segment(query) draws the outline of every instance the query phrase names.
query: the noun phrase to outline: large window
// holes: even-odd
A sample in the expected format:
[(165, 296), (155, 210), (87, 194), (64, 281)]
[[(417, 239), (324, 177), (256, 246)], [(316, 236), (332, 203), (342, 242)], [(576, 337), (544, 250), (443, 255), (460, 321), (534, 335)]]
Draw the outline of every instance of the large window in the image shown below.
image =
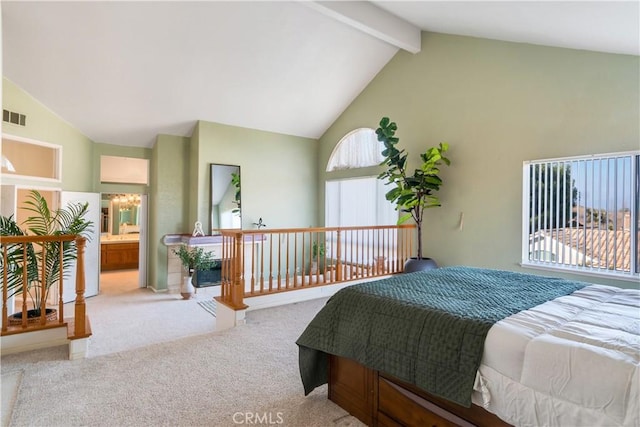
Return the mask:
[[(397, 213), (393, 205), (385, 199), (385, 195), (387, 190), (383, 182), (374, 177), (368, 176), (335, 180), (326, 181), (325, 204), (325, 225), (329, 227), (334, 226), (355, 226), (392, 225), (397, 223)], [(349, 169), (356, 169), (379, 165), (383, 160), (382, 152), (384, 145), (378, 140), (374, 130), (370, 128), (359, 128), (348, 133), (339, 141), (332, 153), (327, 165), (327, 172)]]
[[(384, 147), (378, 140), (373, 129), (361, 128), (348, 133), (337, 145), (328, 161), (327, 172), (348, 169), (355, 169), (350, 175), (362, 175), (344, 179), (327, 180), (325, 187), (325, 226), (330, 227), (393, 225), (397, 223), (398, 215), (393, 204), (386, 200), (385, 194), (388, 190), (383, 182), (375, 176), (365, 176), (371, 174), (371, 169), (360, 169), (379, 165), (383, 159), (381, 152)], [(397, 231), (385, 233), (369, 233), (360, 236), (357, 243), (352, 241), (353, 234), (347, 233), (341, 237), (342, 262), (360, 265), (370, 265), (374, 264), (373, 254), (377, 254), (383, 240), (389, 248), (395, 248), (394, 243), (397, 239)], [(327, 254), (337, 254), (337, 242), (328, 238), (325, 243)], [(396, 253), (392, 249), (390, 253)]]
[(639, 219), (640, 153), (634, 152), (525, 162), (523, 169), (523, 242), (522, 263), (526, 266), (536, 266), (604, 275), (619, 278), (638, 279), (640, 268), (638, 249), (640, 245)]
[(393, 225), (397, 223), (398, 216), (393, 205), (385, 199), (387, 189), (382, 181), (374, 177), (359, 178), (330, 181), (326, 181), (325, 215), (325, 222), (327, 227), (338, 226), (360, 226), (383, 225)]

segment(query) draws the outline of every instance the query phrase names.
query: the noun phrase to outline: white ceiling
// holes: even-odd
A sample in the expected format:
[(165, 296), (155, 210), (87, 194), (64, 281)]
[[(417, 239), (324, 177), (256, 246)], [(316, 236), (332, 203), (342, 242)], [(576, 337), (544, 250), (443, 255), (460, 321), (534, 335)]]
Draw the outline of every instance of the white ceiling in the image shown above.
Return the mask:
[(318, 139), (398, 50), (418, 29), (528, 43), (639, 55), (639, 2), (372, 2), (337, 2), (64, 2), (2, 2), (3, 75), (96, 142), (151, 148), (157, 134), (190, 135), (197, 119)]

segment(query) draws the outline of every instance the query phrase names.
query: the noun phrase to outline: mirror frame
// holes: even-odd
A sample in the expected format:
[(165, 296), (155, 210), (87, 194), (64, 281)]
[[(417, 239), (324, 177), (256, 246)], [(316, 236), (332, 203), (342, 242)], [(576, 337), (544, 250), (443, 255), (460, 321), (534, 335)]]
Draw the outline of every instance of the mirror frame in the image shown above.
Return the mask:
[[(241, 188), (241, 167), (237, 165), (214, 163), (210, 163), (210, 226), (212, 234), (216, 234), (217, 230), (224, 229), (242, 229)], [(237, 210), (237, 222), (233, 218), (230, 220), (236, 222), (235, 224), (221, 224), (219, 209), (218, 205), (226, 195), (226, 200), (238, 206), (231, 210), (232, 214)], [(234, 195), (230, 198), (229, 189), (234, 186), (232, 178), (233, 169), (237, 169), (237, 173), (239, 178), (239, 187)], [(230, 225), (227, 227), (221, 227), (221, 225)], [(224, 175), (220, 180), (220, 174)], [(222, 171), (217, 174), (216, 171)]]

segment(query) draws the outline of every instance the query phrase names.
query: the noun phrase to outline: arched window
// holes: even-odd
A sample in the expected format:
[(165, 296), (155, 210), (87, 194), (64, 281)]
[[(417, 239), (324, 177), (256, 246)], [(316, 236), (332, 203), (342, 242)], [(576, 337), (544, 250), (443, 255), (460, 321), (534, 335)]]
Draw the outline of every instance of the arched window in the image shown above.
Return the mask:
[[(394, 206), (386, 200), (385, 194), (388, 190), (382, 181), (369, 174), (357, 176), (357, 171), (352, 178), (333, 180), (327, 180), (325, 188), (325, 226), (352, 226), (391, 225), (397, 222), (397, 213)], [(384, 159), (381, 153), (385, 145), (378, 141), (374, 130), (367, 128), (359, 128), (345, 135), (337, 145), (330, 157), (327, 167), (327, 172), (339, 170), (361, 168), (379, 165)]]
[(343, 137), (333, 150), (328, 163), (326, 171), (329, 172), (333, 171), (371, 166), (375, 166), (381, 163), (383, 159), (381, 152), (384, 147), (383, 143), (378, 141), (374, 130), (369, 128), (361, 128), (352, 131)]

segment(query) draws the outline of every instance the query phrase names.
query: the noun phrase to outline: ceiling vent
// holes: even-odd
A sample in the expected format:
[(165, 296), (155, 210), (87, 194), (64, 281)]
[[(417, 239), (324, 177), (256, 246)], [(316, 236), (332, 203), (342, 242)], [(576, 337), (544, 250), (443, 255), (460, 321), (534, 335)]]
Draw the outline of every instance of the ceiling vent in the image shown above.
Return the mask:
[(26, 115), (15, 112), (9, 111), (5, 109), (4, 111), (3, 109), (3, 121), (5, 122), (14, 124), (22, 126), (26, 126)]

